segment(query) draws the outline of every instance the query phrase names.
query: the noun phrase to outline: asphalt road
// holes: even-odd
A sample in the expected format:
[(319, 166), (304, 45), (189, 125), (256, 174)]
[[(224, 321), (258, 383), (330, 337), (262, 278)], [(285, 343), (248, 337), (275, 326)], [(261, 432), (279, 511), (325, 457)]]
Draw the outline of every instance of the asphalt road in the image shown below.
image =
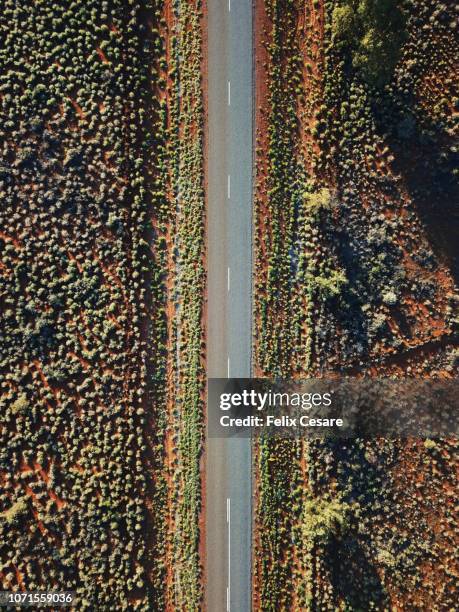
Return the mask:
[[(207, 171), (208, 193), (208, 319), (207, 360), (209, 377), (251, 377), (251, 302), (252, 248), (252, 183), (253, 87), (252, 0), (208, 0), (208, 164)], [(252, 477), (250, 440), (208, 439), (206, 447), (206, 562), (205, 575), (206, 609), (210, 612), (249, 612), (251, 608), (251, 543)]]

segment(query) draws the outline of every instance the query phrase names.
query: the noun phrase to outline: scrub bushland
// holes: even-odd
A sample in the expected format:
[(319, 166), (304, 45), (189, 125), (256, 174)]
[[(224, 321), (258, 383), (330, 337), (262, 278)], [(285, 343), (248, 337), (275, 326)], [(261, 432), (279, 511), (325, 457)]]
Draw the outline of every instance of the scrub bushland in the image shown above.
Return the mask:
[[(438, 2), (307, 1), (267, 0), (256, 3), (263, 29), (257, 49), (257, 76), (266, 85), (258, 90), (255, 221), (255, 368), (258, 376), (303, 377), (331, 375), (452, 378), (457, 375), (457, 194), (457, 43), (457, 19), (451, 5)], [(451, 440), (380, 440), (318, 441), (259, 440), (254, 459), (257, 472), (254, 570), (256, 609), (383, 609), (395, 607), (445, 609), (453, 608), (454, 504), (455, 442)]]
[(2, 348), (0, 360), (0, 576), (4, 590), (75, 590), (81, 610), (199, 608), (202, 589), (198, 529), (201, 496), (199, 466), (202, 438), (202, 306), (204, 281), (203, 246), (204, 204), (202, 178), (201, 8), (199, 2), (157, 0), (4, 1), (0, 18), (0, 192), (0, 341)]

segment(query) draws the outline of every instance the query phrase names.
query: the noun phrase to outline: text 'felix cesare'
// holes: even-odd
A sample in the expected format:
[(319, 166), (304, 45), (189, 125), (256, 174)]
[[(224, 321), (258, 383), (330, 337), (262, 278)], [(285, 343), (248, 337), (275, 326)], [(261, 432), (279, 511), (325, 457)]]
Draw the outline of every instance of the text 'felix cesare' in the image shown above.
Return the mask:
[(224, 427), (288, 427), (343, 427), (343, 420), (339, 418), (333, 418), (307, 414), (298, 414), (296, 410), (294, 415), (288, 414), (274, 415), (246, 414), (247, 410), (265, 411), (271, 408), (283, 409), (290, 408), (308, 411), (314, 408), (326, 408), (332, 405), (332, 393), (293, 393), (266, 391), (268, 392), (260, 392), (253, 390), (243, 390), (239, 393), (220, 393), (220, 410), (225, 411), (241, 408), (245, 409), (245, 416), (236, 416), (224, 415), (220, 416), (220, 425)]

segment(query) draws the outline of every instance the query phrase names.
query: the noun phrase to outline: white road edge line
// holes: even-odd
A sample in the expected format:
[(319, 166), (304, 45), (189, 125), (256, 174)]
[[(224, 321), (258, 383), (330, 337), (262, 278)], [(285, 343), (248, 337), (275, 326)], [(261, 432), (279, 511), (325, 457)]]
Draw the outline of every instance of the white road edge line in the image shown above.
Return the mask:
[(228, 81), (228, 106), (232, 105), (231, 104), (231, 81)]
[(230, 267), (228, 267), (227, 272), (227, 288), (228, 294), (230, 291)]
[(230, 378), (230, 358), (228, 355), (227, 362), (227, 378)]
[(228, 0), (228, 11), (231, 12), (231, 0)]
[(228, 575), (227, 598), (227, 612), (230, 612), (230, 600), (231, 578), (231, 506), (230, 508), (231, 502), (230, 498), (227, 498), (227, 512), (228, 534)]
[(227, 198), (230, 199), (231, 199), (231, 175), (228, 174), (227, 181)]

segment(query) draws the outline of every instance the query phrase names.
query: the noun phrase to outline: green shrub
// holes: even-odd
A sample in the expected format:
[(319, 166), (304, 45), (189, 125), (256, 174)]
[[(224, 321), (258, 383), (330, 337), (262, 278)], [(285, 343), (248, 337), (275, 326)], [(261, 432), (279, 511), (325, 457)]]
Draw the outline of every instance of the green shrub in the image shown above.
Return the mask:
[(318, 213), (320, 211), (329, 209), (331, 206), (332, 198), (330, 192), (327, 188), (323, 188), (318, 191), (313, 193), (309, 193), (307, 192), (303, 194), (304, 202), (304, 207), (306, 211), (312, 214)]
[(10, 410), (11, 410), (12, 414), (15, 415), (23, 413), (27, 411), (29, 407), (29, 404), (27, 398), (25, 394), (21, 394), (15, 401), (11, 406)]
[(303, 534), (305, 539), (313, 543), (326, 543), (333, 537), (338, 537), (348, 530), (351, 506), (336, 499), (330, 501), (322, 499), (310, 499), (305, 502), (303, 516)]
[(5, 521), (8, 525), (12, 525), (16, 524), (20, 517), (26, 514), (28, 508), (26, 499), (22, 498), (16, 502), (7, 510), (1, 513), (0, 514), (0, 521)]
[(326, 298), (340, 295), (343, 287), (347, 285), (348, 281), (343, 271), (339, 270), (332, 270), (329, 274), (325, 275), (324, 274), (320, 275), (311, 276), (310, 281), (312, 286), (319, 290)]

